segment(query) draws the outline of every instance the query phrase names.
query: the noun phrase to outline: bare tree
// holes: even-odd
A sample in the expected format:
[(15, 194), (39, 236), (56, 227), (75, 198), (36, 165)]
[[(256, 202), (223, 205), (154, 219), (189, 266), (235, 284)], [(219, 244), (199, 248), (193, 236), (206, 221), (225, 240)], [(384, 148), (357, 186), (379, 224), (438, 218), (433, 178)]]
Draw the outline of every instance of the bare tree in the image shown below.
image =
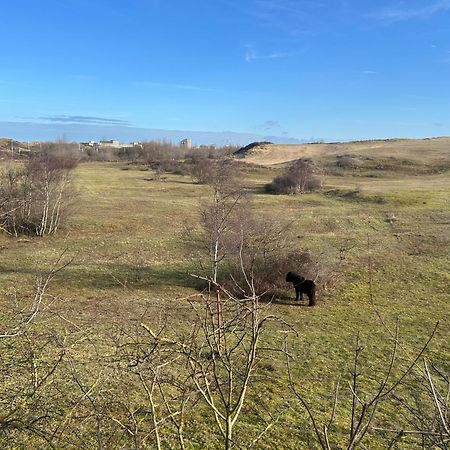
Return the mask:
[(61, 393), (53, 389), (54, 384), (58, 378), (58, 372), (61, 367), (64, 355), (55, 336), (52, 331), (39, 331), (34, 329), (37, 319), (47, 312), (51, 306), (52, 302), (47, 300), (46, 290), (54, 276), (70, 264), (72, 259), (63, 263), (64, 251), (54, 264), (48, 274), (37, 279), (35, 294), (30, 306), (23, 309), (15, 296), (11, 313), (7, 316), (12, 324), (9, 328), (1, 331), (0, 336), (0, 352), (1, 356), (0, 375), (2, 381), (0, 391), (0, 437), (14, 442), (15, 436), (22, 433), (36, 436), (50, 444), (50, 430), (56, 414), (57, 405), (61, 399)]
[[(237, 436), (236, 432), (246, 403), (254, 390), (254, 378), (257, 367), (265, 352), (276, 352), (271, 348), (263, 348), (260, 341), (268, 322), (279, 320), (271, 315), (265, 315), (256, 295), (245, 299), (237, 299), (220, 286), (216, 286), (223, 293), (222, 302), (222, 319), (219, 324), (216, 319), (216, 301), (214, 296), (199, 294), (199, 301), (190, 300), (196, 318), (189, 338), (180, 340), (163, 337), (146, 326), (144, 327), (155, 341), (154, 345), (172, 349), (173, 353), (182, 357), (181, 362), (188, 372), (187, 380), (191, 385), (191, 397), (199, 396), (213, 418), (225, 449), (239, 448), (245, 445), (253, 446), (278, 420), (277, 414), (270, 414), (270, 418), (265, 421), (261, 431), (252, 438)], [(178, 413), (182, 418), (186, 411), (178, 408)], [(182, 443), (182, 427), (178, 427)]]
[(57, 273), (61, 271), (71, 264), (74, 258), (71, 258), (67, 261), (63, 261), (66, 251), (65, 249), (57, 259), (52, 266), (49, 272), (44, 276), (38, 276), (36, 279), (35, 294), (31, 306), (27, 306), (25, 309), (22, 309), (14, 293), (13, 298), (13, 302), (8, 323), (17, 323), (14, 325), (10, 325), (10, 329), (0, 331), (0, 339), (14, 338), (25, 333), (31, 327), (42, 308), (43, 302), (48, 286)]
[(393, 402), (402, 412), (407, 419), (403, 426), (395, 424), (390, 427), (384, 426), (372, 427), (372, 431), (389, 436), (393, 436), (391, 442), (394, 443), (411, 437), (420, 438), (422, 448), (431, 448), (448, 449), (450, 442), (450, 410), (449, 406), (450, 396), (450, 383), (449, 374), (424, 357), (422, 362), (415, 367), (412, 379), (405, 388), (403, 393), (393, 393)]
[(52, 154), (41, 154), (30, 158), (21, 169), (9, 168), (0, 175), (0, 228), (8, 233), (16, 236), (23, 233), (34, 233), (40, 236), (55, 233), (62, 222), (66, 219), (73, 205), (74, 192), (71, 186), (71, 172), (78, 162), (75, 158), (56, 156)]
[[(383, 430), (374, 426), (381, 403), (392, 401), (396, 389), (403, 385), (407, 376), (411, 374), (417, 367), (419, 361), (428, 347), (436, 332), (438, 323), (422, 348), (410, 362), (400, 371), (399, 375), (394, 376), (394, 370), (398, 357), (399, 340), (398, 335), (398, 321), (396, 331), (393, 341), (391, 353), (385, 367), (385, 374), (375, 382), (376, 386), (371, 388), (370, 386), (362, 387), (360, 380), (364, 373), (360, 362), (363, 349), (358, 333), (355, 345), (353, 363), (348, 384), (349, 395), (345, 396), (351, 399), (350, 415), (347, 421), (347, 437), (345, 447), (348, 450), (365, 447), (363, 443), (366, 436), (374, 432)], [(286, 348), (288, 377), (291, 390), (302, 407), (306, 410), (319, 447), (325, 450), (331, 450), (335, 447), (329, 434), (338, 416), (341, 422), (345, 407), (339, 406), (339, 398), (341, 382), (337, 382), (333, 397), (334, 401), (330, 409), (331, 413), (327, 422), (320, 424), (314, 413), (313, 408), (296, 385), (293, 378), (291, 366), (292, 357), (290, 355), (286, 340)], [(389, 449), (404, 432), (399, 431), (399, 435), (389, 445)], [(366, 378), (372, 378), (371, 374), (364, 374)]]

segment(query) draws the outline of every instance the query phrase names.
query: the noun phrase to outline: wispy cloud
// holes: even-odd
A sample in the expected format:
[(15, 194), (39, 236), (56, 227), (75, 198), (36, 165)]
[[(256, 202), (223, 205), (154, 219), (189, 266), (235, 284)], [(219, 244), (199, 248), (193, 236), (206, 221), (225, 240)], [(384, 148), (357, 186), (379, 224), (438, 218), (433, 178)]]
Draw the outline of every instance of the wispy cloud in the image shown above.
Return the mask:
[[(328, 5), (328, 0), (323, 1), (313, 0), (254, 0), (252, 11), (253, 15), (266, 24), (281, 28), (287, 29), (290, 33), (303, 32), (310, 28), (310, 24), (318, 10), (322, 10)], [(289, 26), (285, 25), (289, 22)]]
[(261, 129), (267, 131), (271, 130), (280, 129), (281, 127), (280, 123), (278, 121), (270, 119), (270, 120), (265, 121), (265, 122), (256, 128)]
[(365, 70), (361, 71), (362, 74), (367, 75), (374, 75), (378, 73), (377, 71), (371, 70)]
[(426, 6), (419, 8), (404, 7), (385, 9), (372, 14), (371, 17), (386, 22), (396, 22), (412, 20), (420, 20), (427, 19), (437, 14), (450, 10), (450, 0), (439, 0), (431, 3)]
[(249, 47), (246, 51), (245, 55), (245, 59), (248, 63), (254, 60), (263, 60), (278, 59), (282, 59), (292, 57), (298, 55), (298, 52), (278, 52), (266, 53), (262, 54), (257, 52), (253, 49)]
[(54, 115), (50, 116), (43, 116), (38, 119), (56, 123), (63, 123), (82, 124), (105, 125), (111, 125), (130, 126), (131, 122), (125, 120), (119, 119), (109, 118), (90, 116), (66, 115)]
[(134, 87), (143, 88), (151, 88), (184, 90), (197, 91), (214, 91), (214, 89), (206, 87), (185, 84), (171, 83), (158, 82), (148, 81), (136, 81), (132, 83)]

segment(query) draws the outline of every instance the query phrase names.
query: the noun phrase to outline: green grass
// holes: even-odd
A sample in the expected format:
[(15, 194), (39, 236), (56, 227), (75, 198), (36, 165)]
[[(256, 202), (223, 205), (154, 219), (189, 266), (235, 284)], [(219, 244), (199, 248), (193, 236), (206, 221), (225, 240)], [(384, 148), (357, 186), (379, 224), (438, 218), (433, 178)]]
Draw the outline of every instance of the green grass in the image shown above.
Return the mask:
[[(279, 169), (245, 167), (245, 185), (254, 192), (254, 208), (258, 213), (289, 220), (297, 238), (294, 245), (320, 255), (325, 271), (332, 268), (330, 289), (321, 291), (318, 307), (310, 309), (284, 302), (266, 305), (267, 310), (295, 326), (300, 333), (290, 350), (301, 359), (295, 370), (302, 390), (320, 415), (329, 411), (332, 387), (338, 377), (348, 372), (356, 334), (360, 331), (368, 369), (374, 377), (380, 375), (391, 346), (388, 333), (378, 319), (376, 308), (392, 329), (399, 316), (403, 346), (410, 352), (418, 351), (438, 320), (442, 322), (429, 350), (429, 357), (448, 370), (450, 358), (448, 342), (450, 338), (449, 275), (450, 174), (391, 177), (325, 177), (323, 191), (299, 196), (277, 196), (262, 194), (262, 188)], [(47, 270), (64, 249), (74, 260), (71, 265), (57, 275), (48, 292), (58, 298), (55, 305), (68, 321), (91, 330), (99, 341), (105, 340), (112, 324), (126, 328), (141, 320), (151, 325), (157, 324), (157, 313), (168, 315), (173, 329), (188, 330), (191, 325), (189, 304), (179, 298), (195, 293), (198, 283), (188, 275), (196, 267), (186, 245), (185, 226), (197, 226), (199, 204), (208, 194), (208, 187), (193, 184), (188, 177), (168, 175), (166, 181), (149, 181), (149, 172), (119, 164), (87, 163), (76, 168), (75, 182), (80, 195), (79, 205), (74, 219), (53, 237), (18, 239), (0, 235), (0, 302), (7, 307), (13, 289), (21, 303), (31, 295), (36, 274)], [(268, 433), (259, 448), (309, 448), (306, 415), (292, 410), (282, 417), (279, 430)], [(266, 386), (269, 403), (275, 408), (285, 401), (286, 381), (283, 377), (283, 362), (274, 360), (274, 386)], [(201, 430), (211, 427), (205, 422), (191, 438), (203, 443), (192, 448), (204, 448), (209, 445)], [(369, 261), (373, 266), (374, 304), (369, 301)], [(243, 434), (258, 425), (250, 414), (244, 421)], [(281, 343), (279, 333), (274, 329), (266, 339)], [(340, 248), (344, 245), (351, 247), (340, 261)], [(382, 448), (378, 441), (370, 448)], [(395, 410), (387, 410), (384, 414), (396, 414)]]

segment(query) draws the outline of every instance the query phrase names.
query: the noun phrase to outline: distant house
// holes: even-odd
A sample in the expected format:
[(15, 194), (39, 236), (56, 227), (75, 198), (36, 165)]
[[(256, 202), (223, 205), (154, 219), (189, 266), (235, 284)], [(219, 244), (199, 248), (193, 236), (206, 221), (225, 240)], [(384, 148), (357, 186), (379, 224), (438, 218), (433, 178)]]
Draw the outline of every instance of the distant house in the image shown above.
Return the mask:
[(190, 149), (192, 148), (192, 140), (188, 138), (181, 140), (179, 145), (180, 145), (181, 148), (185, 148)]
[(101, 146), (115, 147), (116, 148), (121, 147), (121, 145), (119, 141), (117, 140), (101, 140), (99, 144)]
[(96, 147), (94, 146), (98, 145), (96, 141), (90, 140), (92, 141), (84, 142), (80, 142), (80, 145), (85, 147), (87, 146), (92, 147)]

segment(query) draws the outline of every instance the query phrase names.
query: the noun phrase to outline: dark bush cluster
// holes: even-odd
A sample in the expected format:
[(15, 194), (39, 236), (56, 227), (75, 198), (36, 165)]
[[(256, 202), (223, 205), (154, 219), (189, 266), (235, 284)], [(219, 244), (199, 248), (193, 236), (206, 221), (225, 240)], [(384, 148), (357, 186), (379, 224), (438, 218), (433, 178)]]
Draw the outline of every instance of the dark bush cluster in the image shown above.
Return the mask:
[[(285, 280), (286, 273), (292, 270), (296, 271), (309, 279), (316, 277), (318, 268), (313, 255), (311, 253), (302, 251), (287, 251), (269, 255), (263, 252), (253, 248), (251, 253), (244, 260), (244, 267), (252, 277), (252, 282), (257, 293), (264, 296), (271, 296), (275, 294), (278, 296), (283, 296), (285, 292), (290, 291), (291, 286), (288, 286)], [(250, 291), (241, 267), (238, 255), (235, 255), (228, 263), (224, 265), (223, 284), (227, 290), (236, 296), (249, 295)]]
[(312, 162), (306, 159), (301, 159), (292, 164), (282, 175), (278, 176), (270, 183), (265, 186), (265, 192), (273, 194), (298, 194), (308, 192), (320, 188), (321, 182), (319, 178), (314, 175), (314, 168)]

